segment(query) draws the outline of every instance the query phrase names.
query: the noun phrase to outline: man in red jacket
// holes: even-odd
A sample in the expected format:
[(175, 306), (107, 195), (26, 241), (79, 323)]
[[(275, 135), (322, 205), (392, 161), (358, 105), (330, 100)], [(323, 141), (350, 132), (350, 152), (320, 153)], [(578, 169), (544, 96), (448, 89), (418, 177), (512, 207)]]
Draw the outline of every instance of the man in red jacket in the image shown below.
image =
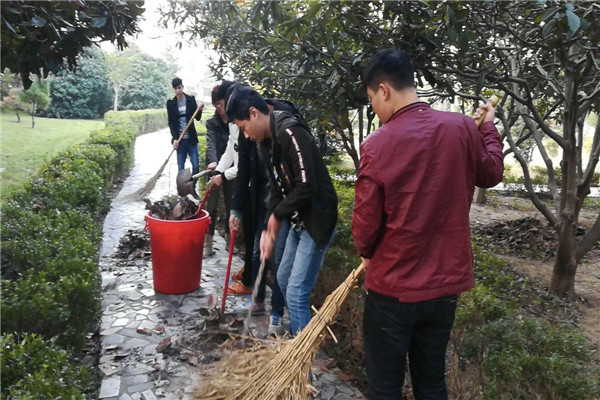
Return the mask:
[(407, 353), (415, 399), (446, 399), (445, 368), (445, 353), (456, 310), (457, 294), (472, 288), (474, 284), (469, 212), (475, 186), (491, 187), (502, 181), (503, 159), (501, 139), (494, 125), (494, 109), (488, 104), (477, 110), (476, 117), (488, 112), (479, 130), (472, 119), (460, 114), (436, 111), (418, 98), (414, 85), (414, 70), (406, 52), (394, 49), (384, 49), (374, 55), (362, 75), (373, 108), (383, 125), (362, 142), (359, 173), (356, 185), (352, 232), (356, 246), (367, 267), (365, 285), (367, 292), (364, 313), (363, 331), (370, 399), (401, 399)]

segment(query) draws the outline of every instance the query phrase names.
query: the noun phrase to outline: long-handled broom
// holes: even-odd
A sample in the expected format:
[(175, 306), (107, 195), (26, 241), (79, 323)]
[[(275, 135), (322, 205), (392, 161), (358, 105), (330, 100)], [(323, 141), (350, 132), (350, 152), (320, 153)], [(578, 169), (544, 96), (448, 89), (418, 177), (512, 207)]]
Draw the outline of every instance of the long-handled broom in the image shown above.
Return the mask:
[[(130, 196), (135, 199), (140, 200), (147, 196), (152, 190), (155, 186), (157, 182), (168, 162), (170, 158), (175, 151), (175, 147), (174, 146), (169, 155), (159, 169), (156, 174), (149, 179), (146, 184), (136, 191), (131, 194)], [(203, 104), (199, 104), (197, 108), (185, 127), (178, 139), (176, 143), (179, 144), (193, 122), (195, 118), (199, 111), (203, 108)]]
[(309, 381), (309, 372), (316, 353), (325, 336), (328, 326), (334, 322), (343, 303), (363, 271), (363, 263), (357, 269), (353, 270), (343, 283), (327, 297), (323, 305), (310, 322), (295, 338), (288, 341), (273, 341), (270, 346), (264, 341), (258, 341), (255, 347), (231, 353), (217, 363), (203, 382), (194, 392), (195, 399), (212, 400), (236, 400), (259, 399), (263, 400), (290, 399), (306, 400), (309, 394), (315, 391)]

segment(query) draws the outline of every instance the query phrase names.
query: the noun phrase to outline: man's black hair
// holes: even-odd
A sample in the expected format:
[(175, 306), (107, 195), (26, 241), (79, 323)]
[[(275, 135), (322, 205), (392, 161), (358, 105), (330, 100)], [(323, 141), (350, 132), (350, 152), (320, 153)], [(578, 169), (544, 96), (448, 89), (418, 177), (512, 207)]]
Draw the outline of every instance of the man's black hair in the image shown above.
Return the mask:
[(362, 78), (364, 84), (376, 92), (379, 83), (386, 82), (391, 85), (394, 89), (399, 90), (415, 87), (414, 82), (414, 68), (406, 52), (402, 50), (391, 48), (379, 50), (370, 60), (368, 64), (363, 71)]
[(300, 115), (300, 112), (292, 102), (284, 100), (266, 99), (265, 98), (265, 102), (269, 105), (273, 106), (275, 110), (284, 111), (286, 111), (292, 114), (296, 115)]
[(217, 98), (216, 97), (218, 90), (220, 87), (220, 85), (215, 85), (212, 90), (211, 93), (211, 101), (214, 106), (217, 102)]
[(174, 88), (180, 85), (182, 85), (182, 80), (179, 78), (177, 77), (172, 80), (172, 87)]
[(231, 85), (228, 88), (225, 94), (225, 98), (224, 96), (225, 102), (225, 107), (227, 107), (227, 105), (229, 98), (234, 91), (238, 88), (243, 87), (248, 87), (237, 81), (233, 81)]
[(224, 80), (221, 84), (219, 88), (216, 93), (216, 101), (225, 100), (226, 100), (226, 95), (227, 91), (234, 83), (235, 82)]
[(250, 117), (249, 108), (254, 107), (262, 113), (268, 116), (269, 112), (267, 104), (263, 98), (254, 89), (240, 84), (231, 94), (228, 100), (226, 110), (227, 115), (230, 121), (237, 120), (249, 120)]

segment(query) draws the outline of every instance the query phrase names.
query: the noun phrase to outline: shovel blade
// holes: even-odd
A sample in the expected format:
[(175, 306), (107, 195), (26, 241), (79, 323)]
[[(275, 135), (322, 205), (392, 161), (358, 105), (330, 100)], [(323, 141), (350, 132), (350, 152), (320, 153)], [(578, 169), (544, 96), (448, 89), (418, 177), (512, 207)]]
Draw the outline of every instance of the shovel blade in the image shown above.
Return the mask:
[(190, 194), (197, 199), (199, 198), (195, 190), (195, 181), (192, 177), (191, 171), (188, 169), (184, 169), (179, 171), (176, 179), (177, 191), (179, 196), (184, 197)]

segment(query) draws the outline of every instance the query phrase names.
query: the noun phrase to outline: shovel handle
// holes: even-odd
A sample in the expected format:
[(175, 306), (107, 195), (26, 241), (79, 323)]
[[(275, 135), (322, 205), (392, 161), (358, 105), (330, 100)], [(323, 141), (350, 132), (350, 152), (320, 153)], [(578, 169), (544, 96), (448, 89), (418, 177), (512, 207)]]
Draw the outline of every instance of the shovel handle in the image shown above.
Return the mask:
[(229, 255), (227, 267), (223, 294), (221, 308), (221, 315), (223, 315), (225, 308), (225, 304), (227, 295), (229, 279), (231, 268), (233, 253), (234, 246), (235, 242), (236, 230), (231, 233), (231, 237), (229, 249)]
[[(494, 108), (498, 105), (499, 101), (499, 99), (496, 95), (492, 95), (488, 100), (488, 103), (492, 105)], [(481, 116), (475, 120), (476, 125), (479, 127), (483, 121), (488, 111), (484, 110)]]
[(211, 181), (207, 184), (207, 188), (204, 195), (201, 203), (199, 207), (199, 211), (203, 209), (209, 195), (212, 190), (213, 186)]

